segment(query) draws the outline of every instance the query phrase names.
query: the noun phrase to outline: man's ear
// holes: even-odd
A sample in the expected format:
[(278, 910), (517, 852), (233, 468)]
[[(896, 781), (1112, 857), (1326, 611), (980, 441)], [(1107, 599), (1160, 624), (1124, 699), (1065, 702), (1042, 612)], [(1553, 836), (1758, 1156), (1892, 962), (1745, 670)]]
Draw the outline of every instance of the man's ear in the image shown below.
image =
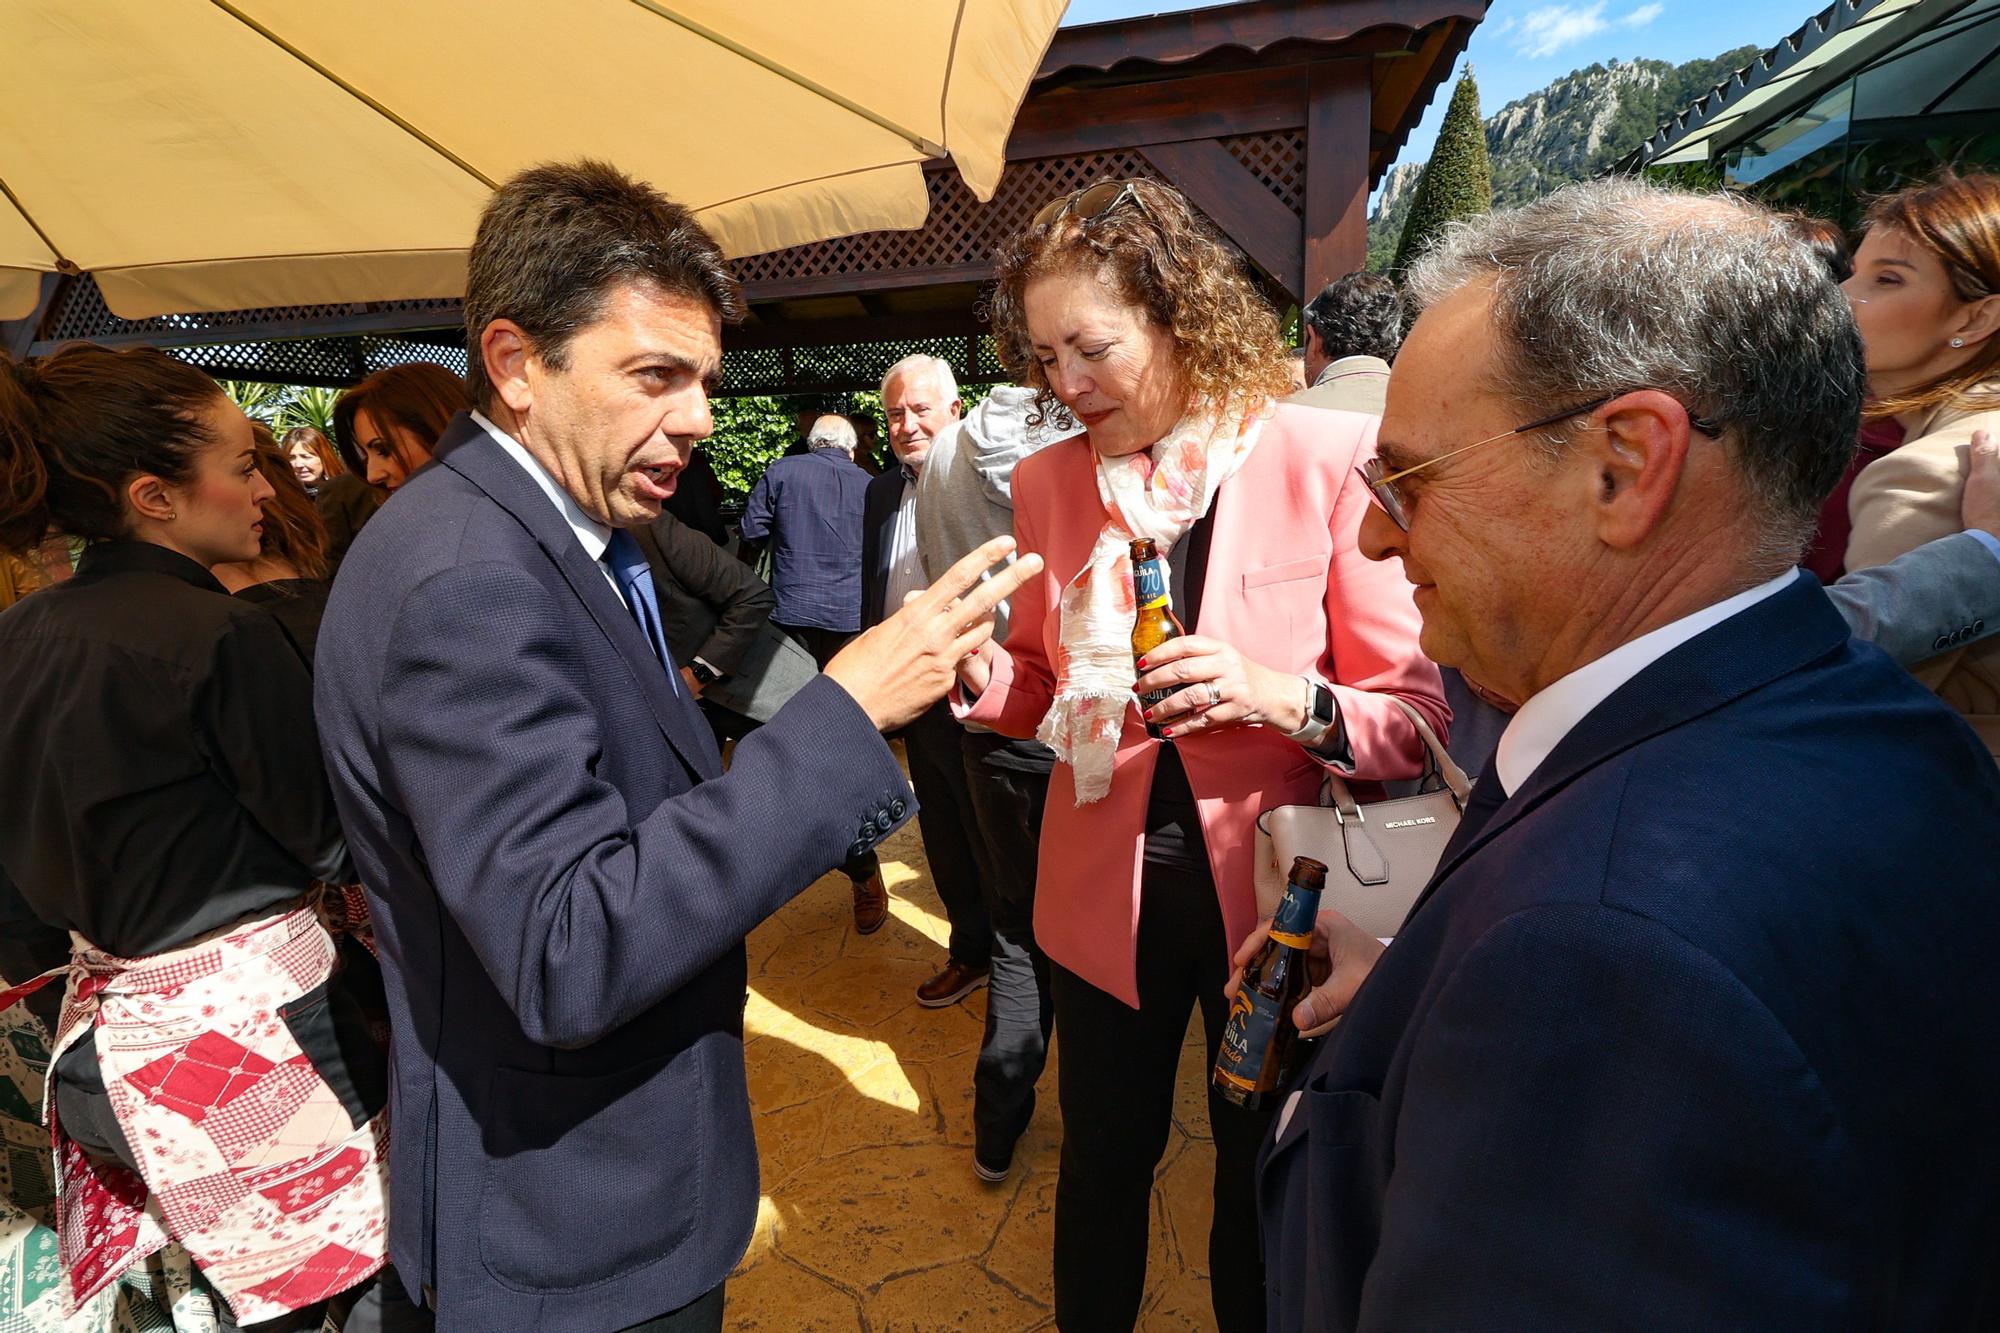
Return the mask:
[(479, 339), (479, 349), (488, 380), (503, 403), (516, 415), (524, 413), (532, 406), (533, 393), (527, 365), (534, 355), (531, 342), (519, 325), (508, 319), (497, 319), (487, 324)]
[(1325, 355), (1324, 347), (1315, 329), (1308, 323), (1302, 322), (1303, 347), (1308, 357), (1324, 359)]
[(1586, 434), (1579, 442), (1580, 455), (1588, 464), (1597, 536), (1612, 549), (1627, 550), (1641, 546), (1661, 525), (1678, 491), (1687, 461), (1691, 429), (1686, 408), (1670, 395), (1657, 390), (1640, 390), (1617, 397), (1596, 413), (1601, 429)]
[(949, 407), (949, 419), (953, 421), (961, 419), (963, 415), (963, 405), (955, 396), (951, 401)]

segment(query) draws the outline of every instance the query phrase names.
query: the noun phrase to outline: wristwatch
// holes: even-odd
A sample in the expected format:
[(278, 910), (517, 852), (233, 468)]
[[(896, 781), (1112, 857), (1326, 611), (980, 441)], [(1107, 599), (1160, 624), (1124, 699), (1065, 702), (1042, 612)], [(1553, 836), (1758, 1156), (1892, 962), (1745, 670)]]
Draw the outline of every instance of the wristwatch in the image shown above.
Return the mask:
[(1336, 703), (1331, 688), (1309, 676), (1302, 676), (1301, 680), (1306, 688), (1305, 721), (1298, 730), (1286, 733), (1287, 738), (1296, 742), (1308, 749), (1315, 749), (1336, 726), (1338, 719)]
[(699, 684), (705, 688), (721, 678), (721, 673), (699, 657), (694, 657), (689, 664), (689, 669)]

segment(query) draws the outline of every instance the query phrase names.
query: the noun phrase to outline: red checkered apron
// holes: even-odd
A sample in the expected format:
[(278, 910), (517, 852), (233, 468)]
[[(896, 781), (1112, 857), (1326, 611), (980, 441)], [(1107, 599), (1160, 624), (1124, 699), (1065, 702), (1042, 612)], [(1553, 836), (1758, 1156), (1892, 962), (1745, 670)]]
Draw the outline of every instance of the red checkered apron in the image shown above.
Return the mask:
[[(67, 998), (50, 1065), (78, 1037), (93, 1035), (113, 1110), (140, 1166), (139, 1174), (87, 1154), (63, 1134), (50, 1096), (45, 1104), (56, 1156), (58, 1232), (68, 1314), (171, 1240), (180, 1243), (244, 1324), (267, 1320), (335, 1296), (374, 1274), (386, 1263), (387, 1121), (381, 1114), (358, 1127), (292, 1035), (279, 1010), (330, 980), (336, 947), (308, 905), (211, 936), (168, 953), (140, 959), (113, 958), (75, 935)], [(33, 987), (0, 994), (1, 1008)]]

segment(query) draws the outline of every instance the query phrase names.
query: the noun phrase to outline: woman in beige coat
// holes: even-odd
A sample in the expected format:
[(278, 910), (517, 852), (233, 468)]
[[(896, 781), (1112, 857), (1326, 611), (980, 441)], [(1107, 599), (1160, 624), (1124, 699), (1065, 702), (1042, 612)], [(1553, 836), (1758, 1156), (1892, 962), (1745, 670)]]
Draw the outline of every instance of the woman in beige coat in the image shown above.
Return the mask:
[[(1869, 419), (1892, 418), (1905, 429), (1905, 444), (1860, 471), (1850, 494), (1851, 535), (1844, 563), (1850, 571), (1883, 564), (1922, 544), (1962, 529), (1961, 500), (1974, 449), (2000, 439), (2000, 176), (1951, 177), (1880, 199), (1870, 210), (1852, 278), (1845, 283), (1864, 342), (1870, 394)], [(1942, 655), (1916, 669), (1917, 676), (1963, 714), (2000, 761), (2000, 636), (1952, 651), (1950, 643), (1939, 643)]]

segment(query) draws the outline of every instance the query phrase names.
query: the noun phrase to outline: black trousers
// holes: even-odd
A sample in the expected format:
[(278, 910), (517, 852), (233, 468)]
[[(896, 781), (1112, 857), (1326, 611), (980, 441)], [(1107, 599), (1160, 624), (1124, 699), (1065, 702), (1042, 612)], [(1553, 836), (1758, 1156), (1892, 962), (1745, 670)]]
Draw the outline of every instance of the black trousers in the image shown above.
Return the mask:
[[(1055, 1216), (1054, 1269), (1057, 1324), (1066, 1333), (1123, 1333), (1135, 1325), (1144, 1290), (1154, 1172), (1168, 1140), (1175, 1083), (1190, 1010), (1199, 1006), (1206, 1037), (1207, 1068), (1212, 1068), (1228, 1009), (1221, 992), (1228, 975), (1224, 928), (1212, 878), (1205, 870), (1147, 862), (1142, 875), (1136, 970), (1141, 1006), (1136, 1010), (1058, 965), (1053, 968), (1063, 1139)], [(1252, 1112), (1219, 1098), (1210, 1088), (1208, 1104), (1216, 1155), (1213, 1216), (1208, 1251), (1213, 1306), (1220, 1333), (1260, 1333), (1265, 1328), (1264, 1283), (1255, 1194), (1255, 1162), (1272, 1113)]]
[(723, 1326), (725, 1283), (719, 1285), (680, 1309), (627, 1329), (623, 1333), (719, 1333)]
[(1044, 1070), (1054, 1015), (1048, 961), (1033, 939), (1033, 917), (1040, 832), (1053, 756), (1035, 742), (1016, 741), (991, 733), (966, 731), (961, 736), (963, 767), (975, 819), (992, 940), (985, 1030), (975, 1070), (975, 1151), (979, 1160), (997, 1168), (1010, 1161), (1015, 1143), (1031, 1121), (1036, 1103), (1035, 1085)]
[(964, 966), (976, 969), (988, 967), (994, 945), (985, 893), (981, 860), (975, 852), (977, 815), (968, 785), (963, 746), (964, 728), (953, 718), (948, 705), (939, 702), (899, 733), (905, 744), (912, 787), (918, 799), (918, 823), (932, 876), (951, 928), (948, 949), (950, 958)]
[[(856, 636), (856, 632), (832, 630), (820, 627), (787, 625), (773, 621), (778, 627), (793, 638), (811, 654), (822, 673), (834, 656)], [(845, 861), (841, 870), (855, 884), (863, 883), (879, 873), (879, 856), (871, 849)]]

